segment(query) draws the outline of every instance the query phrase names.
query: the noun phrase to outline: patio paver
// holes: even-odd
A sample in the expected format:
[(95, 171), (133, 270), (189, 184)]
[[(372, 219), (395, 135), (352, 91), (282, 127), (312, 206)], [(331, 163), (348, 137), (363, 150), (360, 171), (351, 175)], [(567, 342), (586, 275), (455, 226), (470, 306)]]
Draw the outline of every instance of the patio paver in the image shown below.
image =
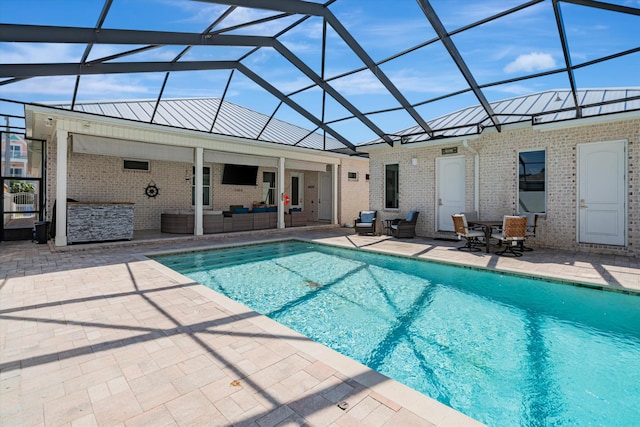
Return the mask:
[[(259, 235), (241, 234), (219, 238), (196, 238), (75, 246), (61, 252), (29, 242), (0, 242), (0, 418), (2, 425), (20, 426), (43, 425), (252, 425), (256, 426), (299, 425), (303, 423), (314, 426), (475, 425), (479, 423), (316, 343), (144, 257), (144, 254), (219, 246), (293, 237), (333, 244), (449, 262), (580, 281), (627, 292), (640, 292), (640, 261), (621, 257), (537, 249), (516, 260), (483, 253), (463, 253), (454, 249), (459, 243), (426, 239), (399, 240), (383, 236), (355, 236), (350, 229), (328, 228)], [(349, 404), (345, 411), (336, 405), (344, 400)]]

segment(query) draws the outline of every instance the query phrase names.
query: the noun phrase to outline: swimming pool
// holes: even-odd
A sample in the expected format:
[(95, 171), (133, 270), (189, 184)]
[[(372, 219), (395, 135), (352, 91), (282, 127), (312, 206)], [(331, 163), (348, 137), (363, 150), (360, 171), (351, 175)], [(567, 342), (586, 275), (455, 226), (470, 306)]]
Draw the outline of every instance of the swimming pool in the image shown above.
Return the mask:
[(539, 425), (640, 425), (640, 413), (637, 404), (640, 393), (640, 297), (398, 257), (295, 241), (281, 242), (154, 257), (159, 262), (269, 317), (374, 369), (490, 426)]

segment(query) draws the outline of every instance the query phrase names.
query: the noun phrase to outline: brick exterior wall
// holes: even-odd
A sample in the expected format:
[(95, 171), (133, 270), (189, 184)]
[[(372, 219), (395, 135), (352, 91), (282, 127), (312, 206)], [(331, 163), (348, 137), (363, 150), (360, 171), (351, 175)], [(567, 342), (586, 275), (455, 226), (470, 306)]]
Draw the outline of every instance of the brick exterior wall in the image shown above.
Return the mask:
[[(529, 126), (500, 132), (486, 132), (478, 139), (468, 141), (469, 146), (478, 152), (480, 176), (479, 213), (481, 218), (495, 218), (515, 213), (517, 207), (518, 151), (546, 149), (546, 171), (547, 215), (538, 221), (537, 237), (530, 242), (535, 246), (592, 252), (640, 256), (640, 199), (637, 186), (640, 181), (640, 119), (629, 119), (551, 130), (538, 131)], [(370, 190), (371, 208), (379, 210), (384, 218), (403, 216), (410, 210), (419, 210), (420, 214), (416, 231), (418, 235), (428, 237), (451, 237), (451, 233), (436, 232), (436, 158), (441, 157), (441, 148), (446, 147), (458, 147), (458, 154), (466, 157), (466, 210), (474, 210), (474, 155), (459, 142), (451, 142), (444, 145), (417, 147), (408, 146), (375, 148), (370, 151), (370, 165), (371, 175)], [(627, 247), (577, 243), (577, 145), (582, 143), (612, 141), (627, 140)], [(384, 210), (384, 167), (390, 163), (399, 163), (399, 175), (400, 205), (398, 210)], [(419, 159), (416, 167), (411, 164), (411, 158)]]
[[(191, 181), (192, 165), (188, 163), (150, 160), (150, 171), (132, 171), (123, 169), (123, 159), (119, 157), (86, 154), (72, 152), (68, 153), (68, 174), (67, 197), (84, 202), (135, 202), (134, 215), (134, 230), (160, 229), (160, 216), (163, 211), (171, 209), (191, 209)], [(365, 175), (368, 171), (368, 161), (364, 159), (353, 160), (345, 159), (345, 166), (340, 166), (340, 178), (338, 202), (338, 213), (341, 223), (347, 222), (361, 210), (368, 209), (368, 183), (365, 179)], [(205, 206), (205, 209), (228, 210), (230, 205), (242, 205), (249, 208), (254, 203), (262, 200), (262, 171), (278, 172), (275, 168), (259, 168), (257, 178), (258, 186), (221, 185), (223, 165), (206, 163), (211, 169), (211, 206)], [(290, 194), (290, 178), (292, 172), (304, 173), (304, 209), (310, 222), (318, 219), (317, 204), (319, 187), (318, 182), (318, 172), (308, 171), (285, 170), (285, 194)], [(56, 142), (48, 141), (47, 146), (47, 219), (51, 220), (56, 193), (56, 171), (55, 162), (57, 150)], [(160, 194), (154, 198), (147, 197), (144, 190), (152, 180), (158, 188)], [(359, 172), (360, 178), (357, 182), (347, 181), (346, 170)]]
[[(339, 191), (339, 201), (342, 214), (339, 222), (344, 226), (353, 225), (354, 219), (358, 217), (360, 211), (365, 210), (369, 210), (369, 188), (370, 182), (366, 176), (370, 173), (368, 160), (357, 158), (344, 159), (339, 169), (339, 178), (342, 183), (342, 187)], [(348, 180), (348, 172), (355, 172), (359, 175), (357, 180)]]

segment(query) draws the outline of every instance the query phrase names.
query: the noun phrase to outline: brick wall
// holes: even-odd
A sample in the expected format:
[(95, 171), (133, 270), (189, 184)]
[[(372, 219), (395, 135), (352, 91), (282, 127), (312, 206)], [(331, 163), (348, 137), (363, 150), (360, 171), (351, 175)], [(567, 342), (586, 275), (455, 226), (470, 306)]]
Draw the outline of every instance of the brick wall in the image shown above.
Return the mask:
[[(342, 187), (339, 191), (339, 203), (341, 215), (339, 221), (343, 226), (355, 223), (353, 219), (358, 217), (360, 211), (369, 209), (370, 202), (369, 197), (369, 189), (370, 181), (366, 179), (369, 172), (369, 162), (365, 159), (353, 158), (343, 160), (339, 170), (339, 176), (342, 183)], [(358, 176), (357, 180), (348, 180), (348, 172), (356, 172)]]
[[(134, 215), (134, 230), (160, 229), (160, 214), (166, 209), (191, 209), (191, 184), (192, 164), (186, 163), (150, 160), (150, 171), (131, 171), (123, 169), (123, 158), (113, 156), (102, 156), (69, 152), (68, 157), (68, 175), (67, 196), (78, 201), (95, 202), (135, 202)], [(206, 164), (211, 170), (212, 205), (204, 209), (228, 210), (230, 205), (242, 205), (250, 208), (254, 202), (262, 201), (262, 171), (277, 172), (275, 168), (259, 168), (257, 178), (258, 186), (221, 185), (223, 164)], [(341, 167), (344, 188), (339, 199), (339, 217), (352, 218), (360, 210), (368, 208), (368, 183), (365, 179), (365, 174), (369, 172), (367, 160), (355, 160), (345, 159), (347, 166)], [(304, 208), (310, 221), (317, 221), (318, 179), (318, 172), (287, 170), (285, 174), (284, 194), (291, 194), (290, 183), (291, 172), (304, 173)], [(56, 198), (56, 172), (55, 163), (57, 147), (55, 142), (48, 142), (47, 149), (48, 162), (47, 169), (47, 218), (51, 219), (53, 204)], [(159, 195), (154, 198), (146, 197), (145, 188), (153, 181), (159, 190)], [(346, 170), (359, 172), (360, 177), (358, 182), (346, 181)]]
[[(547, 216), (539, 220), (535, 245), (564, 249), (633, 255), (640, 254), (640, 234), (636, 225), (640, 223), (640, 199), (637, 186), (640, 179), (640, 118), (580, 126), (562, 129), (541, 131), (528, 127), (498, 132), (485, 132), (478, 140), (469, 140), (469, 146), (479, 152), (480, 184), (479, 206), (481, 218), (495, 218), (507, 213), (515, 213), (517, 200), (518, 151), (546, 149), (547, 197)], [(436, 180), (435, 159), (441, 156), (441, 147), (458, 147), (458, 154), (466, 157), (466, 210), (474, 210), (474, 156), (461, 143), (453, 142), (448, 144), (418, 148), (407, 146), (374, 149), (370, 153), (371, 180), (370, 185), (371, 208), (380, 210), (383, 218), (394, 218), (414, 209), (421, 211), (416, 231), (420, 236), (437, 237), (451, 236), (436, 231)], [(577, 184), (576, 179), (577, 143), (628, 140), (627, 167), (628, 193), (627, 205), (628, 223), (628, 247), (584, 244), (577, 243)], [(398, 163), (400, 167), (400, 205), (398, 210), (384, 210), (384, 166), (389, 163)], [(419, 161), (414, 167), (411, 162), (412, 157)]]

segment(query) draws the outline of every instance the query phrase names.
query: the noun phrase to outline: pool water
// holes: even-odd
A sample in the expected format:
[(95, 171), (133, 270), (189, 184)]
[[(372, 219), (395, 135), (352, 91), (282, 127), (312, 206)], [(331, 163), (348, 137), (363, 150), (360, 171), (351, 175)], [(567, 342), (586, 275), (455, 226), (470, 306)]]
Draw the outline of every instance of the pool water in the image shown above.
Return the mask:
[(640, 297), (398, 257), (296, 241), (282, 242), (155, 257), (157, 261), (313, 339), (490, 426), (640, 426)]

